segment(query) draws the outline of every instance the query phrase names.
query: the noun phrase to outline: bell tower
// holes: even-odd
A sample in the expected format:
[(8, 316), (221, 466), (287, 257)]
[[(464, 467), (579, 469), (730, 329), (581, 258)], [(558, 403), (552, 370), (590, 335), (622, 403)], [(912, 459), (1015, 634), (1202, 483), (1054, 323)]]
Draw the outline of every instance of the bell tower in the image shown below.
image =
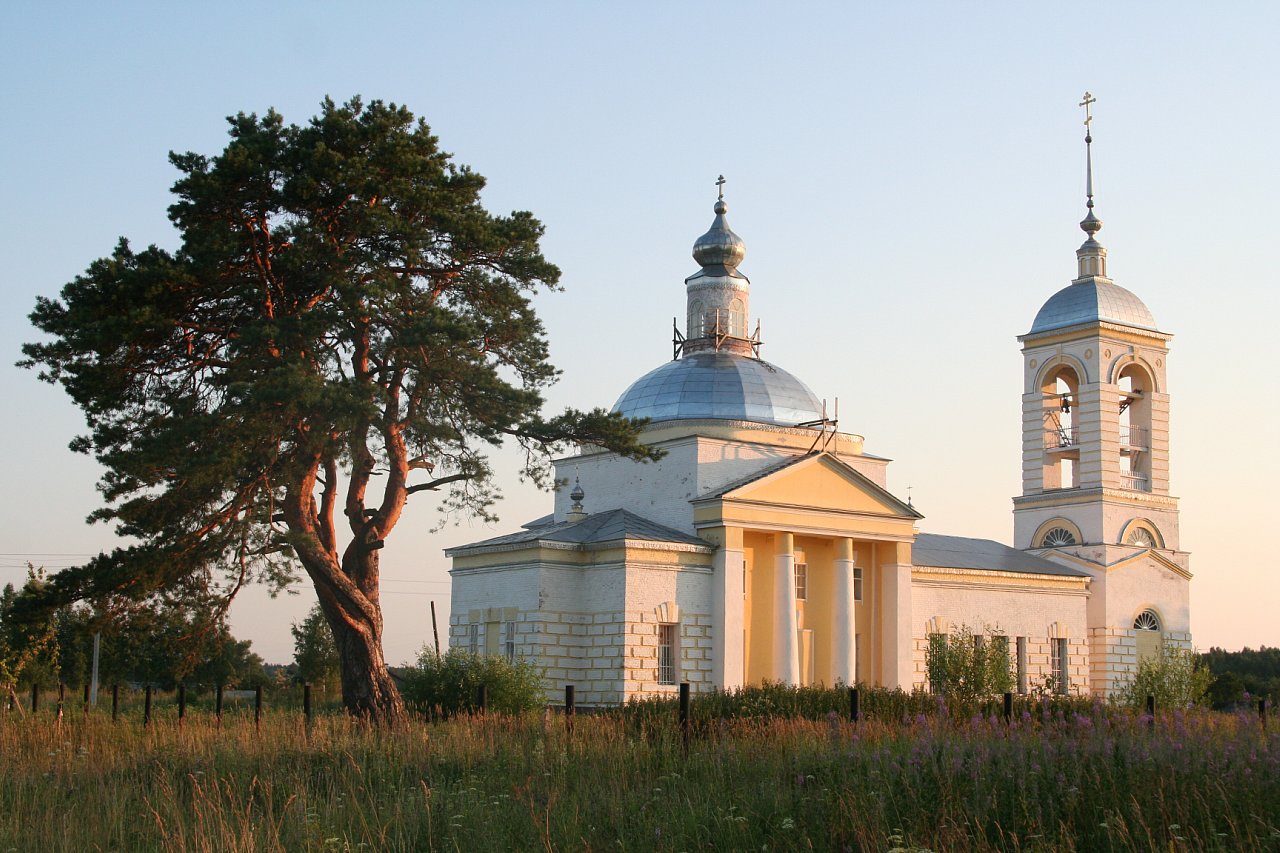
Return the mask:
[[(1014, 498), (1015, 547), (1069, 563), (1094, 575), (1089, 610), (1092, 682), (1096, 692), (1109, 693), (1136, 665), (1137, 634), (1155, 629), (1167, 640), (1189, 644), (1188, 554), (1180, 550), (1178, 499), (1170, 494), (1168, 343), (1172, 336), (1160, 330), (1147, 306), (1133, 293), (1114, 283), (1107, 275), (1107, 250), (1095, 239), (1103, 224), (1095, 214), (1091, 149), (1092, 95), (1085, 93), (1087, 213), (1080, 225), (1087, 238), (1077, 251), (1077, 276), (1039, 310), (1029, 332), (1020, 336), (1024, 364), (1022, 404), (1022, 494)], [(1121, 583), (1116, 572), (1128, 573)]]
[(1024, 359), (1022, 496), (1015, 498), (1015, 546), (1022, 549), (1132, 544), (1126, 540), (1150, 538), (1160, 550), (1178, 551), (1178, 500), (1169, 493), (1169, 398), (1166, 368), (1170, 335), (1159, 330), (1149, 309), (1135, 294), (1115, 284), (1107, 275), (1107, 250), (1095, 238), (1104, 223), (1095, 215), (1091, 149), (1092, 95), (1085, 94), (1087, 215), (1079, 225), (1088, 237), (1077, 251), (1077, 278), (1043, 304), (1029, 332), (1019, 337)]

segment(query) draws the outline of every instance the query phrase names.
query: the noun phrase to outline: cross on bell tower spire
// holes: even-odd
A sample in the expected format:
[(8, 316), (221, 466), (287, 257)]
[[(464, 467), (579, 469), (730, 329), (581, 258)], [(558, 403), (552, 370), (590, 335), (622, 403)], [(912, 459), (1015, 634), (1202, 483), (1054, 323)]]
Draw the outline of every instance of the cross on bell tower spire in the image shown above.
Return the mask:
[(1087, 170), (1087, 206), (1090, 210), (1094, 207), (1093, 196), (1091, 152), (1091, 124), (1092, 120), (1091, 107), (1097, 101), (1090, 92), (1086, 91), (1083, 99), (1079, 105), (1085, 109), (1085, 117), (1084, 124), (1086, 128), (1085, 140), (1086, 144)]
[(1092, 113), (1091, 108), (1097, 99), (1087, 90), (1079, 105), (1085, 109), (1086, 177), (1087, 216), (1080, 222), (1080, 227), (1088, 236), (1084, 244), (1077, 250), (1078, 266), (1078, 277), (1106, 276), (1106, 250), (1094, 237), (1101, 230), (1103, 222), (1094, 212), (1094, 196), (1091, 149), (1092, 139), (1091, 133)]
[(724, 197), (723, 192), (723, 187), (726, 182), (725, 178), (721, 173), (715, 183), (718, 188), (718, 200), (723, 200)]

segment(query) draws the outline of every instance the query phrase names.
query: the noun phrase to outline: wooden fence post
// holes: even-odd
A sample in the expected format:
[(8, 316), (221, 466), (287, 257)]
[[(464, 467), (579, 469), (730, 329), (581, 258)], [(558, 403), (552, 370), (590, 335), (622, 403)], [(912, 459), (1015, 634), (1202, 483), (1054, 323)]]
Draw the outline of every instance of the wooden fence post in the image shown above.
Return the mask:
[(263, 689), (261, 685), (255, 687), (255, 728), (256, 732), (260, 733), (263, 708)]
[(575, 714), (575, 685), (566, 685), (565, 690), (565, 719), (566, 731), (569, 736), (573, 734)]
[(1012, 692), (1005, 692), (1003, 695), (1003, 711), (1004, 721), (1007, 723), (1011, 722), (1013, 710), (1013, 696)]
[(89, 683), (86, 683), (83, 688), (83, 712), (86, 717), (88, 716), (90, 709), (90, 687)]
[(687, 756), (689, 746), (691, 725), (690, 716), (690, 686), (688, 682), (681, 682), (679, 686), (679, 721), (681, 732), (683, 753)]
[(184, 724), (186, 711), (186, 695), (185, 684), (178, 684), (178, 716), (179, 728), (183, 728)]
[(482, 714), (486, 713), (487, 707), (487, 685), (482, 683), (477, 687), (476, 700), (476, 706), (478, 713)]
[(849, 687), (850, 721), (856, 724), (859, 720), (860, 716), (860, 700), (858, 687)]
[(306, 725), (310, 727), (312, 720), (312, 697), (311, 686), (308, 682), (303, 684), (303, 700), (304, 716)]
[(119, 684), (112, 684), (112, 719), (113, 723), (117, 721), (119, 708)]
[(60, 722), (63, 718), (65, 697), (65, 683), (60, 680), (58, 687), (57, 718)]
[(144, 728), (149, 727), (151, 723), (152, 705), (152, 687), (149, 683), (145, 688), (144, 709)]
[(38, 683), (33, 683), (31, 695), (31, 710), (33, 715), (35, 714), (38, 708), (40, 691)]
[(216, 685), (215, 708), (216, 724), (220, 728), (222, 720), (223, 704), (223, 693), (224, 687), (222, 683)]

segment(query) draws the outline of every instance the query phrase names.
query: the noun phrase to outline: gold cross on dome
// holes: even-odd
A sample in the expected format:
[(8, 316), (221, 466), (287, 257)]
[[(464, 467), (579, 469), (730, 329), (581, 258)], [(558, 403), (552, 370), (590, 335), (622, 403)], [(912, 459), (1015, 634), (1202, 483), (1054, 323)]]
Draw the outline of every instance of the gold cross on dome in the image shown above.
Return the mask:
[(717, 181), (715, 182), (718, 188), (718, 198), (723, 201), (723, 186), (726, 182), (724, 175), (719, 175)]
[(1086, 115), (1084, 123), (1086, 127), (1087, 131), (1091, 130), (1091, 123), (1092, 119), (1091, 110), (1091, 105), (1097, 101), (1087, 90), (1083, 99), (1079, 106), (1084, 107)]

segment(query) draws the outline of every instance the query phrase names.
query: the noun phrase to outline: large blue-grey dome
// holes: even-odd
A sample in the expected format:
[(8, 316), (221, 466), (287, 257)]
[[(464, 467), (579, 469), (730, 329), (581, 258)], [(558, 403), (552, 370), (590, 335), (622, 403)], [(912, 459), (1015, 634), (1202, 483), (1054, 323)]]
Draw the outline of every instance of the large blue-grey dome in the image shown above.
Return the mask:
[(626, 416), (661, 421), (685, 419), (726, 419), (792, 426), (822, 418), (821, 403), (804, 383), (780, 368), (758, 359), (727, 352), (706, 351), (689, 354), (649, 372), (631, 385), (615, 403), (613, 410)]
[(1090, 278), (1072, 284), (1056, 293), (1045, 303), (1036, 316), (1031, 329), (1031, 334), (1088, 323), (1102, 321), (1157, 331), (1156, 321), (1148, 308), (1135, 294), (1109, 281)]

